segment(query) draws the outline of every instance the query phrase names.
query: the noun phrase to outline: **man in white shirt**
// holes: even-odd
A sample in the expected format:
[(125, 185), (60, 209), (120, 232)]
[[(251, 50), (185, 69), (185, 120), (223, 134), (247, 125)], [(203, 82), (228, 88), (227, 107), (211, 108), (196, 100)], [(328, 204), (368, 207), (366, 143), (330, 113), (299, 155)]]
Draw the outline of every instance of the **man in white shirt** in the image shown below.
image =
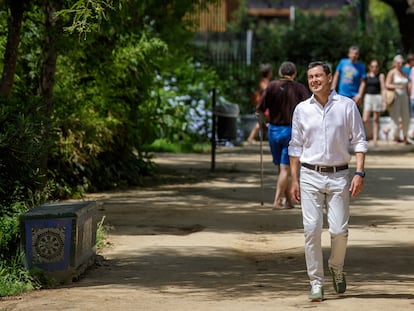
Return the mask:
[[(307, 74), (309, 87), (313, 94), (310, 98), (300, 103), (294, 111), (292, 123), (292, 136), (289, 145), (289, 152), (292, 178), (291, 189), (291, 196), (294, 201), (301, 204), (302, 210), (305, 240), (305, 253), (308, 276), (310, 280), (311, 290), (308, 298), (312, 301), (323, 301), (324, 272), (321, 239), (323, 224), (323, 209), (326, 208), (327, 216), (331, 238), (331, 253), (328, 264), (333, 277), (334, 290), (338, 293), (344, 293), (346, 289), (346, 282), (343, 269), (348, 237), (349, 206), (350, 196), (354, 197), (358, 195), (363, 187), (365, 174), (364, 170), (365, 154), (367, 150), (367, 143), (363, 123), (355, 102), (350, 98), (337, 94), (335, 90), (331, 90), (332, 74), (330, 66), (322, 62), (313, 62), (309, 64)], [(348, 166), (351, 156), (349, 152), (349, 146), (355, 151), (356, 163), (356, 171), (354, 177), (350, 181)]]

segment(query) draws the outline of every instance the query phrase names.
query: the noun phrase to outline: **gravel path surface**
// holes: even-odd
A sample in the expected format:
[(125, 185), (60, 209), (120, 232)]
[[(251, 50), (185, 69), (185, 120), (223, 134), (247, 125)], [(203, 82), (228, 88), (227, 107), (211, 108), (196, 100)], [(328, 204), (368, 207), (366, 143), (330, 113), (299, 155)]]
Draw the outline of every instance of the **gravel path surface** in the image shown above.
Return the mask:
[[(259, 145), (230, 148), (218, 148), (216, 156), (216, 170), (211, 172), (211, 154), (158, 154), (156, 158), (160, 171), (157, 177), (147, 181), (149, 186), (124, 191), (89, 195), (86, 199), (97, 200), (100, 205), (99, 213), (112, 228), (109, 232), (108, 245), (102, 252), (103, 262), (88, 270), (79, 281), (53, 289), (36, 291), (19, 296), (0, 300), (0, 310), (143, 310), (147, 311), (172, 310), (238, 310), (260, 311), (273, 310), (372, 310), (414, 310), (414, 147), (383, 143), (376, 148), (371, 148), (366, 160), (367, 177), (363, 193), (352, 201), (349, 243), (345, 270), (347, 274), (348, 291), (340, 297), (334, 293), (328, 272), (325, 290), (326, 301), (319, 303), (311, 303), (307, 301), (309, 287), (305, 267), (300, 209), (273, 211), (271, 207), (277, 175), (266, 143), (264, 147), (264, 196), (260, 187)], [(326, 229), (323, 235), (324, 257), (329, 257), (329, 236)], [(351, 162), (352, 171), (355, 163)]]

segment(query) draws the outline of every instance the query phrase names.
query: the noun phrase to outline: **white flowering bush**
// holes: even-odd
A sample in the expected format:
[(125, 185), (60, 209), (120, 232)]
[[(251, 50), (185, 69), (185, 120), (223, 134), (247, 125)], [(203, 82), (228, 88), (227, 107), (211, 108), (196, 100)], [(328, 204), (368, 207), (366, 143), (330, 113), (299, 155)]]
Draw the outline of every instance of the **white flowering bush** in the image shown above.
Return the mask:
[[(178, 140), (187, 140), (195, 142), (206, 142), (210, 140), (212, 129), (212, 93), (214, 88), (219, 89), (217, 76), (214, 70), (204, 67), (200, 64), (190, 62), (171, 73), (167, 73), (159, 74), (156, 78), (159, 88), (152, 93), (153, 99), (158, 98), (160, 117), (162, 129), (159, 138), (165, 138), (175, 142)], [(222, 96), (217, 96), (217, 104), (227, 102)]]

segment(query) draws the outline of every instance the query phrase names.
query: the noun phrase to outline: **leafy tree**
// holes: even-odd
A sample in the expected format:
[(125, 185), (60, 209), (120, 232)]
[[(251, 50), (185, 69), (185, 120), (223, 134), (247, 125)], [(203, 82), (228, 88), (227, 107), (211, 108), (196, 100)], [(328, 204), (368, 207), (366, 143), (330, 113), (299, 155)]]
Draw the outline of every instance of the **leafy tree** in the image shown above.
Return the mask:
[(21, 25), (23, 20), (23, 14), (28, 4), (29, 0), (16, 1), (10, 0), (4, 0), (6, 6), (10, 11), (10, 15), (8, 19), (7, 31), (8, 29), (7, 41), (4, 55), (3, 70), (0, 85), (0, 96), (9, 96), (12, 89), (17, 62), (18, 54), (18, 47), (20, 40)]
[[(84, 192), (139, 184), (142, 176), (153, 172), (154, 166), (144, 147), (157, 138), (166, 137), (171, 140), (191, 139), (191, 135), (186, 135), (188, 127), (187, 113), (196, 111), (206, 94), (205, 89), (210, 88), (215, 76), (214, 71), (194, 62), (189, 54), (189, 42), (193, 33), (186, 27), (193, 22), (184, 15), (200, 5), (192, 0), (166, 1), (92, 1), (57, 1), (53, 0), (31, 1), (1, 1), (2, 7), (0, 17), (0, 51), (3, 55), (0, 107), (0, 218), (0, 232), (0, 247), (12, 256), (18, 245), (18, 214), (47, 200), (74, 197)], [(69, 8), (87, 13), (88, 18), (75, 20), (76, 27), (84, 27), (79, 36), (62, 31), (73, 25), (69, 15), (55, 13)], [(10, 271), (3, 268), (3, 260), (11, 259), (0, 256), (2, 281)], [(117, 4), (117, 8), (109, 6), (112, 2)], [(104, 11), (101, 4), (108, 4)]]
[[(78, 48), (69, 49), (61, 54), (56, 81), (59, 85), (55, 92), (56, 103), (55, 138), (52, 167), (56, 167), (55, 176), (65, 172), (66, 179), (58, 186), (63, 189), (62, 185), (66, 182), (73, 186), (77, 183), (90, 190), (103, 189), (115, 186), (139, 184), (141, 176), (147, 174), (151, 168), (144, 148), (157, 138), (180, 139), (186, 136), (186, 121), (184, 117), (188, 108), (173, 107), (162, 94), (163, 80), (175, 75), (177, 80), (183, 77), (182, 72), (190, 73), (192, 66), (187, 53), (191, 33), (182, 26), (188, 23), (183, 16), (197, 3), (187, 0), (177, 1), (127, 1), (117, 10), (107, 10), (105, 14), (108, 21), (100, 24), (100, 28), (87, 34), (86, 39), (79, 42)], [(70, 98), (68, 92), (76, 95)]]
[(401, 37), (403, 52), (405, 53), (414, 52), (414, 38), (413, 34), (414, 24), (414, 3), (410, 2), (406, 0), (379, 0), (385, 3), (392, 7), (398, 20), (399, 25), (399, 29)]
[[(23, 105), (30, 98), (38, 98), (37, 117), (41, 139), (39, 144), (43, 153), (40, 164), (43, 174), (55, 182), (58, 196), (73, 195), (79, 191), (139, 183), (140, 175), (148, 173), (152, 167), (143, 147), (155, 139), (164, 136), (171, 138), (185, 136), (169, 134), (173, 132), (185, 134), (187, 120), (169, 105), (163, 96), (153, 96), (163, 87), (156, 77), (166, 77), (179, 68), (190, 73), (192, 65), (188, 60), (189, 42), (193, 35), (189, 29), (194, 20), (187, 18), (187, 13), (205, 6), (209, 1), (196, 2), (191, 0), (169, 1), (114, 1), (100, 0), (58, 1), (46, 0), (38, 2), (28, 0), (23, 2), (5, 1), (10, 9), (12, 19), (15, 30), (6, 42), (14, 42), (4, 46), (6, 64), (15, 64), (14, 75), (5, 65), (2, 86), (5, 94), (19, 97)], [(10, 59), (7, 55), (17, 55), (16, 47), (21, 44), (20, 58)], [(71, 36), (62, 29), (75, 31), (79, 36)], [(171, 128), (171, 119), (178, 125)], [(12, 80), (16, 80), (12, 93)], [(24, 11), (28, 18), (23, 21)]]

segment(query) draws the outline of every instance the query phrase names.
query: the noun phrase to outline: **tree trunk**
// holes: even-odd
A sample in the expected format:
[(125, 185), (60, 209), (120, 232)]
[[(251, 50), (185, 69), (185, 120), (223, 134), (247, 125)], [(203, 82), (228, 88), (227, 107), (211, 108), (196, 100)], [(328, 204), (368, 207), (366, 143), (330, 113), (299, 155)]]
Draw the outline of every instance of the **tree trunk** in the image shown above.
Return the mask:
[[(401, 0), (380, 0), (385, 3), (386, 3), (392, 7), (395, 13), (398, 20), (403, 50), (404, 54), (414, 53), (414, 38), (413, 34), (414, 24), (414, 5), (413, 1)], [(411, 7), (409, 6), (409, 2), (411, 3)]]
[(58, 54), (58, 49), (59, 35), (61, 32), (60, 17), (56, 17), (56, 12), (61, 9), (62, 5), (61, 1), (50, 0), (45, 3), (45, 37), (42, 52), (42, 60), (40, 94), (43, 99), (45, 106), (45, 111), (44, 118), (45, 122), (43, 130), (43, 154), (41, 160), (41, 170), (44, 175), (46, 175), (48, 166), (47, 164), (48, 160), (48, 145), (51, 122), (51, 117), (53, 110), (53, 92), (55, 81), (56, 66)]
[(23, 0), (15, 1), (16, 0), (7, 1), (7, 5), (10, 9), (10, 16), (8, 22), (8, 33), (6, 46), (3, 59), (3, 63), (4, 65), (0, 85), (0, 96), (4, 97), (8, 97), (11, 93), (13, 85), (15, 72), (17, 63), (18, 53), (18, 48), (20, 40), (21, 27), (23, 19), (23, 15), (27, 1)]

